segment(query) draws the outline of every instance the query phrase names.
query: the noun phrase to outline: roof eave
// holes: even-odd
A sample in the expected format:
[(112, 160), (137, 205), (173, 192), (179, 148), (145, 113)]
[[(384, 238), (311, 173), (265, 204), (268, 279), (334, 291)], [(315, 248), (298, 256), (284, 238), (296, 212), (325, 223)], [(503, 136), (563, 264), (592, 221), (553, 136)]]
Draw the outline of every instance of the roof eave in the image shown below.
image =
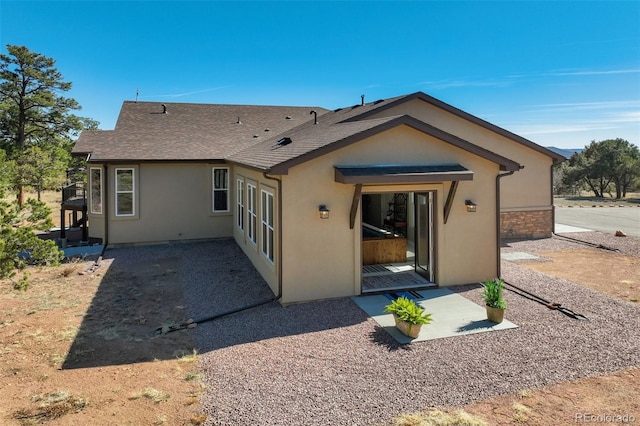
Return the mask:
[(369, 137), (402, 125), (406, 125), (431, 136), (455, 146), (459, 148), (498, 164), (501, 170), (510, 171), (515, 171), (520, 170), (521, 166), (516, 162), (480, 147), (458, 137), (443, 131), (412, 117), (407, 115), (403, 115), (361, 132), (354, 134), (335, 142), (272, 166), (269, 169), (269, 173), (279, 175), (286, 175), (291, 167), (304, 163), (313, 159)]

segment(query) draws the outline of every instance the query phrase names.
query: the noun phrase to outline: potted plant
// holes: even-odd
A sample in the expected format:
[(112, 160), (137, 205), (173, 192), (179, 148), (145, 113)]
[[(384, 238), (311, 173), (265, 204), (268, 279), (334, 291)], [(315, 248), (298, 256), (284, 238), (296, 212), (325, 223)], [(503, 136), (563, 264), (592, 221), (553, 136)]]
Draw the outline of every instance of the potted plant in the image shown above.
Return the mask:
[(501, 323), (504, 318), (504, 312), (506, 309), (506, 303), (503, 299), (502, 294), (504, 286), (504, 280), (498, 278), (490, 280), (484, 282), (483, 297), (485, 302), (488, 320), (495, 323)]
[(408, 297), (401, 296), (393, 301), (385, 307), (385, 312), (393, 314), (396, 326), (401, 332), (411, 338), (415, 338), (419, 335), (422, 325), (428, 324), (432, 321), (431, 314), (425, 313), (423, 308), (417, 305), (414, 301), (407, 298)]

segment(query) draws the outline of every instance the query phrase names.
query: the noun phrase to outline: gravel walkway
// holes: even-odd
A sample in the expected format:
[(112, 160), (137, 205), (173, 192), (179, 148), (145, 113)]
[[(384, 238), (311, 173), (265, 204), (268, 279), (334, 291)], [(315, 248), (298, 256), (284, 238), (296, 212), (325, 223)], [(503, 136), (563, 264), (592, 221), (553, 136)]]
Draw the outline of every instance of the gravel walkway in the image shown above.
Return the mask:
[[(640, 364), (640, 307), (599, 293), (570, 282), (525, 269), (512, 262), (503, 262), (503, 276), (511, 282), (587, 316), (590, 321), (577, 321), (509, 292), (504, 296), (508, 304), (507, 318), (520, 326), (516, 329), (436, 340), (403, 346), (398, 344), (349, 299), (305, 303), (283, 307), (274, 303), (199, 325), (194, 332), (201, 349), (200, 366), (208, 390), (203, 398), (203, 407), (209, 417), (205, 425), (372, 425), (387, 424), (400, 413), (420, 410), (432, 406), (459, 406), (473, 401), (587, 376), (608, 373)], [(193, 317), (199, 317), (270, 297), (266, 286), (232, 240), (190, 245), (189, 249), (212, 261), (204, 262), (195, 255), (184, 256), (181, 272), (190, 275), (186, 298)], [(573, 242), (555, 238), (541, 241), (510, 243), (502, 250), (523, 251), (577, 247)], [(479, 286), (462, 286), (453, 290), (481, 305)], [(628, 238), (613, 241), (625, 245), (628, 254), (640, 255), (637, 243)], [(577, 238), (597, 238), (599, 233), (581, 234)]]

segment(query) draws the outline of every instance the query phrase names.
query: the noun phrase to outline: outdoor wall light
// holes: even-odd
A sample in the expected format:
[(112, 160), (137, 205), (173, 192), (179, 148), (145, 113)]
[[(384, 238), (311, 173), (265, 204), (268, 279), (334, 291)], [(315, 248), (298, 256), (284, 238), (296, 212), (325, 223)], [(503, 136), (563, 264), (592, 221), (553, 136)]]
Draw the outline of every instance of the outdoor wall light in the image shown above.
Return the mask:
[(318, 211), (319, 211), (319, 215), (321, 219), (329, 219), (329, 215), (330, 211), (331, 210), (327, 209), (326, 205), (320, 205)]
[(467, 212), (476, 212), (477, 206), (474, 202), (470, 200), (466, 200), (465, 203), (466, 208)]

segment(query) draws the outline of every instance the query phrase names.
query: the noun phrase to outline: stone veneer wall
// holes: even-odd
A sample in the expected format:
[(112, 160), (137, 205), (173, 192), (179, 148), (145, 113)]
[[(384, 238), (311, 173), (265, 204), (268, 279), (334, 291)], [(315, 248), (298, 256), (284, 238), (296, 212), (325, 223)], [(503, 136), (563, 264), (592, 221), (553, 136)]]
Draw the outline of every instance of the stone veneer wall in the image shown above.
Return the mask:
[(501, 230), (501, 238), (512, 239), (516, 238), (529, 239), (548, 238), (552, 236), (553, 228), (553, 219), (552, 210), (546, 210), (516, 211), (500, 212)]

